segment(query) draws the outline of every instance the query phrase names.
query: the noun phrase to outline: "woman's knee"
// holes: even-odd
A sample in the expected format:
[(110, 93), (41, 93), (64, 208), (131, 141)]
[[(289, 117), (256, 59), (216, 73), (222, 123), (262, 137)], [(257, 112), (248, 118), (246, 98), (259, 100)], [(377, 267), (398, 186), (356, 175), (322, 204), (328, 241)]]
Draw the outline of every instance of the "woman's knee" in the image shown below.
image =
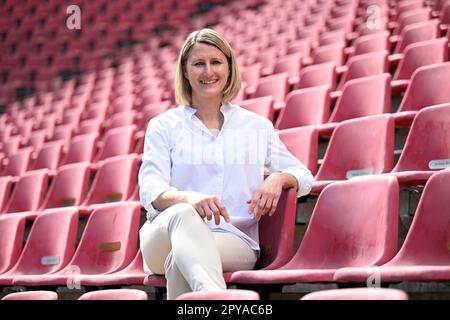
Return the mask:
[(192, 205), (185, 203), (178, 203), (180, 204), (173, 205), (170, 210), (173, 210), (173, 215), (180, 219), (184, 219), (182, 220), (189, 219), (201, 219), (201, 218), (196, 210)]

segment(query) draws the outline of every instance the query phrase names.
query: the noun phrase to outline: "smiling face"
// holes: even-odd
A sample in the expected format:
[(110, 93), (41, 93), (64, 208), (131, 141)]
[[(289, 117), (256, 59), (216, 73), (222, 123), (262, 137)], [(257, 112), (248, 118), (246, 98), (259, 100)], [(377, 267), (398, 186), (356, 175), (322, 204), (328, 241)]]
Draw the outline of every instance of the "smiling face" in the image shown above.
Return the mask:
[(213, 46), (202, 43), (196, 43), (192, 48), (188, 56), (184, 70), (184, 76), (189, 82), (192, 89), (192, 96), (193, 100), (200, 99), (207, 99), (222, 98), (224, 89), (227, 85), (228, 77), (230, 72), (227, 58), (220, 50)]

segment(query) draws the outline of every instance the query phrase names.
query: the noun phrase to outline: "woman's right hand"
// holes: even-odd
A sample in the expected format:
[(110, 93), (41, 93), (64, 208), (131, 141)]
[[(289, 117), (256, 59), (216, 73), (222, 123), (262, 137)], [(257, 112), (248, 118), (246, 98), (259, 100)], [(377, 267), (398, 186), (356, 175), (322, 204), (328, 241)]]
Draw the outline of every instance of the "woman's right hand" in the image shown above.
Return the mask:
[(186, 196), (186, 202), (193, 206), (202, 218), (206, 218), (207, 220), (211, 220), (214, 215), (215, 224), (218, 225), (220, 224), (220, 216), (223, 216), (226, 222), (230, 223), (230, 218), (228, 213), (225, 207), (221, 202), (217, 196), (211, 195), (206, 195), (201, 193), (195, 192), (189, 192)]

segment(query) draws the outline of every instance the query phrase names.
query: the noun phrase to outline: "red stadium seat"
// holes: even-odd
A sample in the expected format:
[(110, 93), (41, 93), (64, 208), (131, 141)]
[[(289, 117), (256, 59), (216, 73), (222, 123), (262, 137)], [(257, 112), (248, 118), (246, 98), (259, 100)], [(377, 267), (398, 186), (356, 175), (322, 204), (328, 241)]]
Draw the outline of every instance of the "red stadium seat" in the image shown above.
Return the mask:
[(79, 244), (71, 260), (66, 267), (59, 271), (48, 275), (34, 276), (23, 276), (14, 279), (13, 284), (16, 285), (34, 286), (47, 285), (75, 285), (79, 284), (77, 277), (84, 274), (105, 274), (118, 271), (129, 265), (136, 253), (137, 249), (140, 209), (140, 205), (135, 202), (120, 202), (96, 209), (90, 216), (85, 228)]
[(291, 91), (286, 98), (286, 106), (280, 113), (275, 126), (278, 129), (284, 129), (310, 125), (317, 125), (327, 122), (330, 114), (330, 95), (329, 97), (330, 89), (326, 86), (318, 86)]
[(65, 267), (72, 257), (75, 248), (76, 242), (78, 219), (77, 210), (73, 208), (65, 209), (53, 210), (53, 212), (40, 215), (34, 221), (24, 248), (17, 262), (12, 269), (0, 276), (0, 284), (5, 285), (12, 285), (13, 281), (23, 276), (34, 276), (53, 273)]
[(414, 120), (403, 149), (398, 161), (392, 172), (398, 179), (401, 184), (422, 184), (437, 170), (444, 169), (450, 165), (450, 103), (427, 107), (419, 111)]
[(429, 179), (425, 186), (411, 225), (405, 240), (397, 255), (390, 261), (378, 267), (368, 268), (344, 268), (337, 271), (334, 278), (335, 281), (344, 282), (365, 281), (371, 277), (382, 283), (405, 281), (417, 281), (421, 282), (434, 281), (450, 281), (450, 258), (448, 252), (448, 229), (450, 218), (450, 203), (447, 191), (450, 180), (450, 170), (447, 169), (436, 173)]
[(231, 277), (231, 283), (254, 284), (279, 284), (332, 282), (334, 273), (340, 268), (350, 266), (367, 266), (383, 264), (392, 258), (397, 251), (398, 189), (398, 183), (394, 177), (384, 177), (378, 176), (361, 178), (353, 180), (333, 183), (325, 188), (319, 196), (306, 232), (294, 257), (286, 264), (273, 270), (248, 270), (234, 272)]

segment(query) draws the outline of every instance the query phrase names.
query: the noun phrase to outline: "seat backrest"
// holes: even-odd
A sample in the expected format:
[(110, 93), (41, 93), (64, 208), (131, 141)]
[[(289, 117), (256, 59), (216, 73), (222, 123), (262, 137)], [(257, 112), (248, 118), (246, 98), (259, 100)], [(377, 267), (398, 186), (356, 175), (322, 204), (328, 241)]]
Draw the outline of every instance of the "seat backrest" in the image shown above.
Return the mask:
[(328, 86), (332, 90), (336, 89), (336, 84), (337, 74), (335, 70), (335, 65), (332, 61), (331, 62), (313, 65), (303, 68), (300, 72), (300, 78), (299, 82), (295, 87), (295, 89), (299, 89), (318, 86)]
[(391, 92), (391, 88), (390, 84), (391, 76), (386, 73), (383, 74), (356, 79), (348, 81), (344, 84), (341, 97), (337, 101), (336, 105), (331, 114), (328, 122), (339, 122), (350, 119), (372, 115), (386, 113), (390, 113)]
[(428, 40), (415, 43), (408, 45), (405, 49), (403, 58), (400, 62), (392, 80), (410, 79), (414, 71), (420, 67), (435, 64), (442, 63), (448, 60), (448, 55), (449, 51), (448, 46), (448, 42), (446, 38), (438, 38), (436, 39)]
[(77, 233), (78, 219), (78, 210), (75, 208), (63, 208), (56, 209), (51, 212), (39, 214), (33, 223), (23, 250), (17, 263), (7, 274), (17, 274), (36, 275), (56, 272), (66, 266), (72, 257), (75, 250)]
[(18, 259), (20, 255), (22, 248), (22, 244), (25, 228), (25, 216), (21, 215), (9, 214), (11, 215), (0, 215), (0, 247), (2, 248), (0, 251), (0, 274), (4, 273), (14, 266)]
[(274, 106), (274, 98), (271, 96), (262, 96), (264, 97), (255, 98), (242, 101), (241, 101), (239, 105), (243, 108), (250, 111), (254, 112), (268, 119), (273, 122), (274, 120), (275, 115)]
[(286, 96), (288, 91), (288, 73), (278, 73), (280, 74), (271, 75), (260, 79), (260, 80), (254, 94), (253, 98), (267, 96), (272, 96), (276, 102), (284, 102)]
[(79, 163), (70, 164), (60, 167), (58, 170), (47, 193), (47, 195), (40, 209), (41, 211), (49, 208), (53, 208), (80, 205), (84, 199), (86, 194), (89, 180), (90, 166), (89, 162), (81, 162)]
[(1, 299), (2, 300), (58, 300), (58, 293), (51, 291), (38, 290), (34, 291), (16, 292), (8, 294)]
[(313, 175), (317, 172), (317, 167), (318, 151), (319, 135), (317, 129), (313, 126), (306, 126), (304, 127), (299, 127), (281, 130), (278, 133), (280, 139), (289, 151), (298, 159), (310, 170)]
[(56, 170), (59, 164), (63, 151), (63, 141), (61, 140), (59, 141), (49, 142), (44, 145), (39, 151), (36, 159), (33, 164), (33, 170), (39, 169), (46, 168), (50, 170)]
[(315, 87), (307, 88), (291, 91), (286, 98), (286, 106), (281, 111), (276, 124), (276, 129), (284, 129), (310, 125), (316, 125), (325, 123), (328, 119), (330, 114), (330, 90), (328, 86), (317, 86)]
[(449, 165), (450, 161), (450, 103), (440, 105), (427, 107), (419, 111), (415, 117), (408, 135), (403, 149), (399, 159), (395, 167), (391, 172), (412, 171), (428, 171), (442, 169)]
[(448, 90), (448, 83), (450, 83), (450, 62), (443, 63), (420, 67), (414, 71), (407, 89), (399, 107), (397, 111), (417, 111), (425, 107), (450, 102), (450, 90)]
[(313, 64), (320, 64), (328, 62), (333, 62), (338, 67), (343, 65), (345, 60), (344, 53), (344, 49), (345, 45), (343, 41), (339, 43), (331, 44), (326, 46), (318, 47), (314, 50), (313, 57)]
[(292, 256), (294, 248), (295, 217), (296, 215), (296, 192), (293, 188), (288, 190), (284, 190), (280, 198), (276, 211), (273, 216), (264, 215), (259, 222), (259, 232), (260, 256), (255, 266), (255, 270), (264, 268), (271, 269), (280, 267), (288, 261)]
[(83, 204), (86, 205), (110, 202), (121, 201), (127, 200), (136, 185), (138, 166), (138, 159), (136, 154), (129, 155), (119, 156), (102, 161), (93, 181), (90, 189)]
[(437, 19), (416, 23), (409, 25), (404, 28), (401, 33), (401, 37), (396, 46), (394, 50), (395, 53), (402, 53), (407, 46), (413, 43), (428, 40), (434, 39), (438, 37), (438, 33), (439, 23)]
[(386, 30), (382, 30), (375, 33), (362, 36), (358, 37), (354, 42), (354, 51), (353, 56), (377, 51), (388, 50), (389, 48), (389, 39), (390, 33)]
[(391, 176), (370, 176), (334, 183), (325, 187), (319, 196), (308, 226), (299, 248), (291, 261), (282, 268), (285, 269), (334, 269), (352, 266), (356, 267), (380, 265), (390, 260), (397, 251), (398, 223), (398, 197), (399, 187), (396, 178)]
[(81, 295), (77, 300), (149, 300), (146, 292), (141, 290), (135, 289), (103, 289), (105, 290), (100, 290), (88, 292)]
[(400, 13), (399, 17), (398, 18), (398, 26), (393, 30), (393, 34), (395, 35), (400, 34), (405, 27), (412, 24), (421, 22), (429, 20), (430, 16), (430, 11), (432, 11), (428, 8), (423, 7), (421, 8), (415, 9)]
[(437, 265), (448, 266), (450, 263), (449, 246), (450, 226), (450, 198), (448, 195), (448, 188), (450, 181), (450, 169), (446, 169), (439, 172), (434, 173), (428, 180), (425, 186), (408, 233), (402, 246), (397, 255), (387, 264), (397, 264), (410, 266), (419, 265)]
[(32, 151), (33, 151), (31, 147), (27, 147), (19, 150), (13, 154), (9, 156), (9, 160), (2, 174), (6, 176), (8, 175), (13, 176), (20, 176), (24, 174), (28, 169), (30, 164), (30, 160)]
[(344, 121), (337, 126), (332, 135), (326, 151), (322, 165), (314, 179), (319, 180), (343, 180), (360, 175), (366, 175), (384, 173), (388, 172), (392, 169), (394, 160), (394, 120), (390, 114), (365, 117)]
[(348, 70), (343, 74), (338, 86), (340, 88), (348, 81), (355, 79), (360, 78), (387, 73), (389, 68), (388, 57), (388, 51), (376, 51), (351, 57), (347, 62)]
[(89, 134), (85, 134), (78, 136), (72, 138), (69, 145), (67, 154), (63, 163), (66, 164), (86, 161), (91, 162), (95, 153), (98, 136), (98, 133), (91, 133)]
[(33, 211), (38, 209), (44, 198), (48, 183), (49, 173), (48, 169), (41, 169), (28, 172), (21, 176), (15, 186), (5, 211), (9, 213), (16, 212)]
[(136, 126), (134, 125), (111, 129), (105, 134), (103, 141), (104, 142), (103, 146), (99, 151), (95, 158), (95, 161), (99, 161), (115, 156), (127, 154), (131, 152), (133, 147), (134, 138), (134, 134), (136, 130)]
[(95, 209), (90, 215), (84, 231), (77, 249), (72, 260), (64, 271), (72, 270), (73, 266), (78, 266), (82, 274), (98, 274), (118, 271), (129, 265), (135, 256), (137, 251), (139, 222), (140, 216), (140, 204), (137, 202), (120, 202), (102, 206)]

